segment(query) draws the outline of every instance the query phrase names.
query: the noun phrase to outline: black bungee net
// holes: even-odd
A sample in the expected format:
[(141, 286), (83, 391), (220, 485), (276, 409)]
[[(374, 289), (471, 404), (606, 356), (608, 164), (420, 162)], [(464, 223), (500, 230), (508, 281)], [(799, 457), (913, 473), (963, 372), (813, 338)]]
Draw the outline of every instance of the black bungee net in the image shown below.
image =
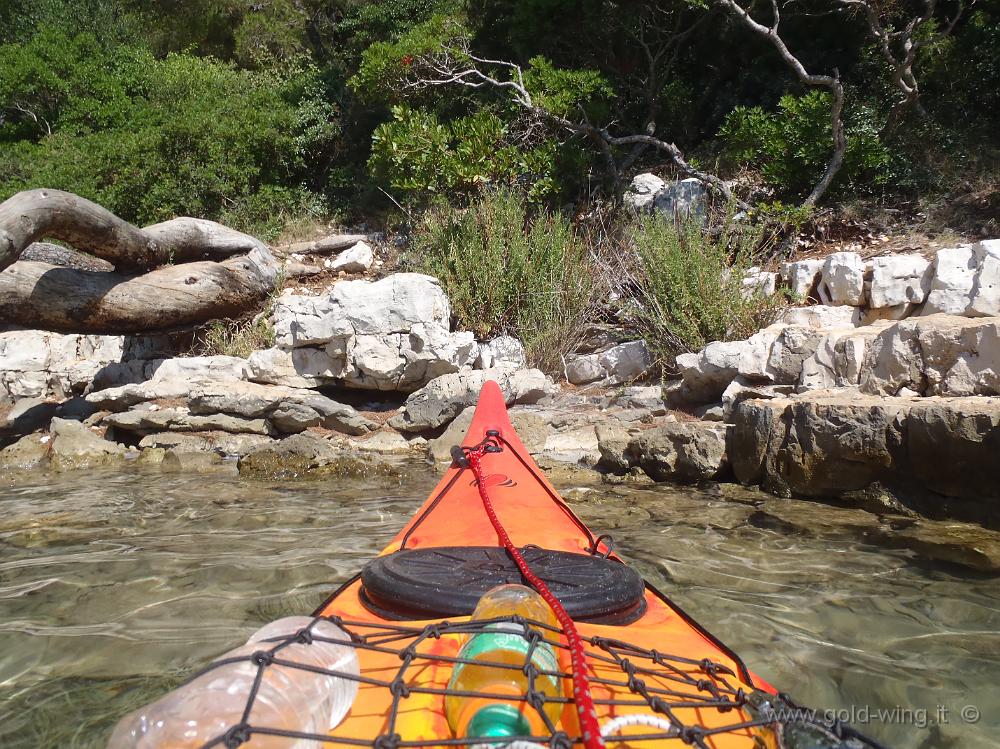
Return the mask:
[[(543, 641), (553, 648), (565, 649), (557, 629), (545, 623), (514, 616), (463, 622), (444, 621), (424, 626), (356, 621), (335, 617), (316, 617), (308, 626), (291, 634), (261, 641), (261, 648), (248, 655), (217, 660), (193, 676), (192, 680), (222, 665), (251, 661), (258, 669), (240, 721), (202, 746), (236, 749), (258, 735), (313, 740), (325, 747), (372, 747), (376, 749), (419, 749), (425, 747), (462, 747), (487, 743), (497, 747), (516, 741), (527, 741), (557, 749), (571, 749), (582, 746), (582, 739), (559, 730), (543, 707), (549, 702), (568, 703), (572, 698), (548, 696), (534, 687), (538, 675), (557, 676), (564, 685), (572, 676), (564, 671), (539, 671), (532, 661), (535, 648)], [(716, 749), (712, 738), (726, 734), (743, 734), (749, 747), (829, 749), (883, 749), (887, 748), (839, 721), (823, 721), (818, 712), (801, 708), (786, 696), (746, 691), (730, 668), (709, 659), (697, 660), (632, 645), (616, 638), (586, 637), (588, 661), (602, 666), (602, 674), (591, 676), (591, 684), (629, 693), (612, 699), (594, 699), (598, 706), (627, 708), (631, 714), (641, 707), (670, 721), (669, 730), (655, 727), (603, 738), (607, 744), (643, 744), (670, 739), (701, 749)], [(510, 704), (517, 697), (420, 685), (407, 679), (412, 667), (435, 662), (452, 666), (467, 663), (524, 671), (529, 687), (520, 699), (538, 713), (548, 734), (497, 739), (440, 737), (432, 740), (407, 740), (397, 733), (398, 713), (413, 694), (495, 699)], [(343, 733), (344, 721), (329, 733), (313, 734), (254, 723), (253, 705), (266, 669), (276, 665), (382, 688), (393, 696), (381, 733), (373, 736), (353, 736)], [(478, 634), (503, 621), (520, 625), (530, 644), (521, 665), (459, 658), (428, 652), (430, 641), (443, 637)], [(361, 654), (366, 651), (397, 655), (401, 664), (392, 680), (325, 669), (282, 658), (282, 650), (293, 644), (309, 645), (315, 642), (349, 644)], [(732, 722), (710, 727), (684, 720), (681, 713), (691, 710), (712, 710), (733, 716)], [(311, 630), (323, 619), (340, 627), (350, 640), (329, 638)]]
[[(239, 722), (202, 745), (202, 749), (217, 747), (236, 749), (258, 735), (313, 740), (325, 747), (352, 746), (380, 749), (421, 749), (425, 747), (501, 746), (515, 742), (530, 742), (556, 749), (577, 749), (584, 746), (583, 738), (560, 731), (544, 708), (547, 702), (571, 703), (573, 698), (549, 696), (534, 687), (537, 676), (556, 676), (563, 688), (572, 684), (571, 672), (539, 670), (533, 661), (536, 648), (544, 641), (555, 651), (568, 651), (560, 628), (516, 615), (482, 620), (455, 622), (443, 621), (421, 626), (402, 623), (356, 621), (336, 616), (316, 616), (308, 626), (296, 632), (260, 641), (261, 648), (248, 655), (219, 659), (194, 675), (191, 680), (223, 665), (251, 661), (258, 669)], [(888, 749), (842, 722), (824, 720), (820, 712), (802, 708), (784, 694), (771, 695), (758, 690), (747, 691), (743, 684), (750, 679), (741, 661), (735, 659), (744, 681), (729, 667), (708, 659), (697, 660), (607, 637), (584, 637), (587, 661), (602, 668), (589, 677), (590, 685), (612, 689), (622, 697), (593, 699), (596, 706), (627, 709), (631, 715), (642, 708), (669, 721), (669, 728), (650, 727), (639, 734), (633, 725), (628, 734), (604, 736), (605, 744), (647, 744), (653, 741), (674, 740), (699, 749), (717, 749), (714, 737), (741, 734), (748, 744), (766, 749)], [(370, 736), (352, 736), (344, 733), (344, 722), (321, 735), (254, 723), (252, 710), (266, 670), (274, 665), (356, 682), (386, 690), (392, 696), (381, 734)], [(494, 738), (436, 737), (431, 740), (407, 740), (397, 732), (399, 711), (413, 694), (491, 699), (508, 703), (519, 699), (536, 711), (546, 729), (545, 735)], [(412, 668), (436, 662), (443, 665), (472, 664), (524, 672), (528, 686), (521, 697), (420, 685), (410, 676)], [(431, 653), (430, 643), (443, 637), (470, 636), (494, 630), (497, 623), (517, 624), (530, 644), (520, 665)], [(361, 674), (329, 670), (283, 658), (281, 651), (293, 644), (310, 645), (314, 642), (346, 644), (358, 650)], [(363, 652), (395, 655), (401, 663), (392, 680), (378, 679), (364, 673)], [(684, 719), (684, 713), (708, 710), (732, 717), (731, 722), (710, 726)], [(326, 620), (341, 628), (349, 640), (329, 638), (313, 631), (317, 623)], [(580, 524), (596, 556), (603, 541), (609, 556), (612, 542), (609, 536), (593, 537), (591, 531)], [(411, 526), (400, 547), (447, 493), (450, 483)], [(714, 643), (722, 645), (671, 603), (674, 612)], [(493, 430), (484, 441), (497, 440), (496, 452), (510, 445)], [(561, 499), (553, 493), (552, 500), (565, 507)], [(462, 461), (461, 447), (455, 461)]]

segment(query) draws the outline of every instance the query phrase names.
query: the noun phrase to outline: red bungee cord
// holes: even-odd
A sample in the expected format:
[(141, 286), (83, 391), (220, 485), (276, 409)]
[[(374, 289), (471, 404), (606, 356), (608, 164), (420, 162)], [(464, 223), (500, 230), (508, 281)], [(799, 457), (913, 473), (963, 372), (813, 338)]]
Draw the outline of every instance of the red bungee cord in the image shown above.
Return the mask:
[(479, 493), (486, 512), (503, 546), (514, 560), (524, 578), (528, 580), (552, 609), (566, 637), (571, 657), (574, 701), (581, 728), (583, 743), (587, 749), (606, 749), (601, 732), (586, 673), (586, 663), (584, 645), (574, 623), (562, 605), (543, 580), (534, 574), (527, 562), (512, 542), (496, 514), (487, 492), (481, 465), (482, 456), (487, 452), (488, 442), (467, 451), (466, 458), (475, 477)]

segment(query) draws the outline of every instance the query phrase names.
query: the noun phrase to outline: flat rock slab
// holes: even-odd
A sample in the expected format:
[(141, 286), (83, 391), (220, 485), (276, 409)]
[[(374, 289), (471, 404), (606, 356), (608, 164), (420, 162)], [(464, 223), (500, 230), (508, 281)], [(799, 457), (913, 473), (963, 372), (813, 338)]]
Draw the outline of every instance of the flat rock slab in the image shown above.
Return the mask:
[(267, 435), (271, 433), (268, 422), (263, 419), (246, 419), (225, 414), (195, 415), (188, 413), (186, 409), (172, 408), (154, 410), (135, 410), (106, 416), (104, 422), (119, 430), (143, 435), (166, 431), (182, 431), (191, 432), (214, 431)]

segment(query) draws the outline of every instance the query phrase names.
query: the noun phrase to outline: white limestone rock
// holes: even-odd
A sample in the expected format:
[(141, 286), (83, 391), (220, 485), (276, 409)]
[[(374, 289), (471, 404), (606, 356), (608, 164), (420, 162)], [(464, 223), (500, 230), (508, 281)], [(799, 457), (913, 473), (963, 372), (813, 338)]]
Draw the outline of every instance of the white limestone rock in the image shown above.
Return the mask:
[(332, 355), (325, 349), (306, 347), (289, 350), (276, 347), (253, 352), (248, 359), (249, 379), (254, 382), (304, 388), (309, 388), (327, 384), (331, 385), (344, 375), (346, 368), (345, 356), (336, 349)]
[(807, 326), (778, 323), (760, 331), (745, 342), (746, 346), (740, 361), (738, 374), (747, 382), (784, 385), (793, 385), (798, 381), (804, 361), (812, 356), (826, 332), (820, 329)]
[(362, 273), (371, 268), (374, 262), (374, 253), (370, 245), (364, 241), (360, 241), (352, 247), (344, 251), (334, 259), (325, 261), (324, 265), (334, 271), (343, 271), (347, 273)]
[(966, 313), (969, 316), (995, 316), (1000, 315), (1000, 240), (987, 240), (977, 243), (973, 248), (978, 266), (970, 303)]
[(782, 268), (782, 274), (786, 284), (794, 296), (803, 300), (814, 294), (825, 262), (823, 258), (811, 258), (784, 264)]
[(267, 435), (272, 432), (268, 424), (264, 419), (248, 419), (227, 414), (191, 415), (186, 407), (174, 407), (153, 410), (149, 409), (138, 409), (108, 415), (102, 421), (120, 431), (143, 435), (168, 431), (196, 432), (213, 431)]
[(599, 363), (606, 372), (609, 384), (619, 384), (637, 379), (646, 374), (652, 365), (653, 360), (644, 340), (636, 340), (620, 344), (609, 349), (599, 355)]
[(676, 357), (676, 365), (682, 377), (682, 386), (672, 396), (694, 404), (717, 402), (730, 382), (739, 374), (741, 361), (748, 348), (748, 341), (737, 341), (733, 342), (712, 342), (699, 353), (682, 354)]
[(828, 256), (823, 263), (820, 282), (817, 288), (820, 301), (827, 305), (845, 305), (857, 307), (864, 303), (864, 286), (865, 266), (859, 255), (853, 252), (838, 252)]
[(820, 343), (826, 335), (825, 331), (803, 326), (786, 326), (780, 332), (771, 348), (766, 367), (769, 382), (780, 385), (793, 385), (798, 381), (801, 374), (804, 361), (813, 355)]
[(636, 340), (616, 345), (603, 352), (591, 354), (567, 357), (566, 370), (567, 379), (573, 384), (583, 384), (600, 381), (609, 384), (620, 384), (638, 379), (648, 372), (654, 362), (644, 340)]
[(794, 389), (791, 385), (769, 385), (751, 381), (743, 377), (738, 377), (729, 384), (721, 396), (722, 410), (722, 420), (726, 422), (730, 421), (735, 410), (739, 403), (747, 399), (767, 399), (784, 396), (792, 393)]
[(549, 434), (546, 438), (542, 451), (544, 456), (554, 461), (594, 466), (601, 460), (598, 437), (594, 426), (589, 424)]
[(606, 376), (606, 372), (600, 362), (600, 356), (596, 353), (586, 355), (574, 355), (567, 357), (565, 369), (566, 378), (572, 384), (579, 385), (602, 381)]
[(782, 332), (788, 326), (783, 323), (776, 323), (757, 332), (747, 340), (738, 364), (738, 375), (746, 380), (756, 382), (773, 382), (772, 374), (769, 370), (769, 364), (772, 349)]
[(765, 297), (773, 296), (776, 292), (779, 279), (779, 274), (774, 272), (769, 272), (763, 271), (755, 267), (749, 269), (742, 280), (742, 293), (744, 297), (749, 299), (755, 295)]
[(328, 292), (317, 297), (301, 295), (283, 296), (276, 305), (273, 315), (277, 346), (266, 354), (256, 353), (251, 357), (252, 379), (297, 387), (330, 384), (373, 390), (412, 392), (438, 376), (472, 366), (481, 352), (471, 332), (449, 332), (451, 309), (447, 297), (435, 278), (419, 274), (396, 274), (374, 282), (363, 280), (339, 282)]
[(814, 305), (810, 306), (788, 307), (781, 315), (779, 322), (789, 325), (796, 325), (828, 330), (855, 327), (860, 324), (862, 317), (860, 309), (849, 306)]
[(417, 323), (436, 323), (447, 330), (450, 323), (451, 309), (447, 296), (436, 279), (427, 275), (412, 273), (393, 274), (373, 283), (365, 280), (346, 281), (335, 284), (331, 289), (330, 298), (339, 314), (349, 320), (356, 334), (406, 333)]
[(250, 371), (247, 360), (239, 357), (225, 356), (204, 356), (200, 357), (180, 357), (162, 360), (151, 374), (150, 382), (184, 379), (192, 383), (220, 381), (239, 381), (248, 379)]
[(121, 361), (127, 354), (124, 336), (108, 336), (64, 334), (33, 330), (10, 330), (0, 332), (0, 397), (6, 396), (14, 399), (44, 397), (65, 398), (83, 391), (103, 369)]
[(501, 368), (512, 369), (520, 369), (527, 366), (527, 359), (524, 347), (520, 340), (511, 336), (500, 336), (480, 345), (479, 352), (475, 365), (477, 369)]
[(931, 288), (921, 312), (922, 315), (941, 313), (964, 316), (971, 303), (978, 261), (976, 254), (972, 247), (968, 245), (940, 250), (935, 258)]
[(921, 255), (911, 254), (877, 257), (872, 260), (872, 273), (869, 306), (874, 309), (890, 308), (902, 305), (911, 305), (922, 304), (930, 291), (933, 274), (932, 262)]
[(683, 215), (702, 212), (708, 191), (704, 184), (696, 178), (689, 178), (668, 183), (651, 173), (642, 173), (634, 177), (630, 186), (623, 196), (624, 204), (638, 211), (655, 211), (668, 218), (672, 218), (676, 215)]
[(623, 196), (624, 204), (638, 210), (648, 209), (652, 207), (656, 195), (666, 187), (666, 183), (658, 177), (650, 173), (641, 173), (634, 177), (630, 186)]
[(927, 396), (939, 395), (944, 396), (1000, 395), (1000, 318), (967, 318), (949, 315), (935, 315), (904, 320), (889, 326), (873, 338), (865, 354), (860, 382), (862, 391), (874, 395), (897, 395), (905, 389)]
[(123, 446), (105, 439), (80, 422), (59, 418), (53, 418), (50, 427), (52, 438), (48, 453), (51, 467), (56, 470), (72, 470), (103, 465), (123, 459), (126, 451)]
[(683, 216), (691, 214), (702, 214), (709, 190), (701, 180), (694, 178), (681, 179), (667, 184), (655, 194), (652, 205), (655, 210), (667, 219), (672, 219), (676, 216)]
[(345, 347), (354, 333), (354, 329), (347, 318), (341, 315), (339, 307), (333, 303), (328, 295), (317, 297), (298, 295), (283, 295), (276, 301), (272, 315), (276, 346), (288, 349), (306, 346), (323, 346), (336, 339), (341, 340)]

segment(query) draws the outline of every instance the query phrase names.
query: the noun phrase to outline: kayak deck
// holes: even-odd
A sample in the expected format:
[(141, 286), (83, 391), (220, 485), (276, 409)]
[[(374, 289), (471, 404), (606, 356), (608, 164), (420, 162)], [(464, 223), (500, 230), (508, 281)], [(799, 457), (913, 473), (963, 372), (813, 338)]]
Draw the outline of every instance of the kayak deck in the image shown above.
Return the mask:
[[(695, 746), (719, 749), (759, 746), (754, 737), (756, 723), (745, 707), (745, 696), (756, 689), (774, 690), (749, 672), (738, 657), (647, 583), (644, 594), (645, 612), (627, 627), (580, 622), (577, 629), (586, 641), (592, 689), (600, 723), (628, 714), (657, 715), (670, 721), (670, 727), (633, 726), (608, 739), (617, 746)], [(333, 743), (376, 745), (380, 749), (466, 744), (465, 740), (453, 738), (445, 717), (443, 694), (465, 634), (471, 631), (468, 616), (403, 621), (387, 619), (364, 604), (360, 575), (336, 592), (315, 613), (340, 623), (358, 643), (362, 682), (351, 713), (329, 736)], [(500, 452), (483, 457), (484, 482), (500, 519), (515, 544), (619, 560), (570, 509), (538, 469), (511, 426), (500, 388), (487, 382), (463, 445), (472, 446), (489, 437), (500, 445)], [(379, 556), (409, 549), (457, 546), (498, 546), (498, 538), (482, 506), (472, 472), (456, 460), (419, 511)], [(557, 727), (566, 743), (577, 741), (580, 726), (568, 699)], [(547, 632), (546, 640), (565, 654), (558, 632)], [(568, 659), (561, 659), (561, 678), (569, 682)], [(553, 736), (536, 736), (532, 740), (550, 745)]]

